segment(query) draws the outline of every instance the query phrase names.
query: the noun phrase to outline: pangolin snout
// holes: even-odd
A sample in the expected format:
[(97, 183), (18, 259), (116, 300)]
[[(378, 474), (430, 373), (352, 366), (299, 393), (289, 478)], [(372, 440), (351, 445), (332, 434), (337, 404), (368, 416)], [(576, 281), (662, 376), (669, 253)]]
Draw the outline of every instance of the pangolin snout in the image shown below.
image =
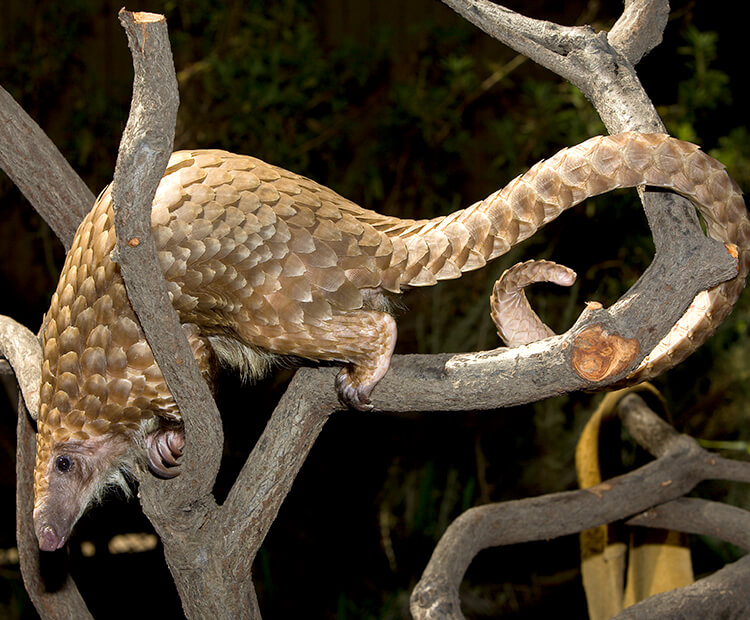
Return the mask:
[(45, 551), (56, 551), (65, 545), (67, 539), (67, 535), (60, 535), (52, 525), (44, 524), (37, 529), (37, 534), (40, 550)]

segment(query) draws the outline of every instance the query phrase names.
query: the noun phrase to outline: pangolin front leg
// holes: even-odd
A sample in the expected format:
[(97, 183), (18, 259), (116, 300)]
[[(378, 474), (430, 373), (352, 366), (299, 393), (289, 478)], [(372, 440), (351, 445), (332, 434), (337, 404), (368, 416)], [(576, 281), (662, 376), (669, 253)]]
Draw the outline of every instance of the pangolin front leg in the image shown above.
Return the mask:
[[(185, 444), (184, 427), (177, 415), (167, 419), (159, 418), (157, 428), (145, 436), (147, 464), (152, 473), (163, 478), (173, 478), (179, 474), (179, 459), (182, 455)], [(197, 363), (202, 372), (203, 377), (213, 391), (215, 386), (214, 381), (215, 375), (218, 369), (218, 363), (215, 353), (208, 340), (200, 335), (200, 330), (196, 324), (183, 324), (182, 327)]]
[(166, 479), (176, 477), (179, 473), (178, 466), (185, 444), (184, 428), (181, 423), (176, 425), (165, 426), (151, 433), (146, 436), (146, 444), (149, 468), (155, 475)]

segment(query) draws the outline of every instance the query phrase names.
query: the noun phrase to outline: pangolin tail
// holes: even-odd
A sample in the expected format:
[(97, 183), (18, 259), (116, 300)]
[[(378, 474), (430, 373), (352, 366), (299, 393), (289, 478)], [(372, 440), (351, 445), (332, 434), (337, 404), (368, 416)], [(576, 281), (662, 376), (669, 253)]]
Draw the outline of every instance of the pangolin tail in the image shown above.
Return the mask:
[[(691, 143), (678, 140), (667, 135), (628, 132), (615, 135), (594, 137), (576, 146), (564, 149), (549, 159), (542, 161), (498, 191), (469, 207), (444, 217), (414, 222), (407, 228), (391, 232), (404, 241), (409, 254), (400, 281), (401, 288), (431, 285), (439, 280), (459, 277), (461, 273), (479, 268), (530, 236), (565, 210), (589, 198), (615, 189), (645, 185), (670, 189), (690, 199), (704, 218), (709, 236), (723, 242), (737, 245), (739, 254), (739, 272), (737, 277), (710, 290), (694, 303), (700, 309), (679, 322), (659, 349), (659, 357), (668, 356), (674, 364), (699, 346), (730, 311), (743, 288), (750, 264), (750, 223), (740, 189), (727, 173), (723, 165)], [(639, 367), (643, 379), (660, 371), (646, 363)], [(689, 348), (678, 346), (685, 340), (691, 343)]]

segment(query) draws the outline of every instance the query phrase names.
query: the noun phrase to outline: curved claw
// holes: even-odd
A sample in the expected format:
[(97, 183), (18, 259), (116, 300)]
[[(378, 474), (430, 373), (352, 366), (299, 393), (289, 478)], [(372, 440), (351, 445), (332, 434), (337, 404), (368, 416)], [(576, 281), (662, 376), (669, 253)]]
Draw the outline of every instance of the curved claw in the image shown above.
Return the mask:
[(178, 468), (185, 442), (183, 431), (174, 429), (161, 429), (147, 435), (146, 439), (149, 469), (157, 476), (168, 479), (176, 477), (180, 473)]
[(352, 379), (349, 368), (345, 366), (338, 374), (335, 381), (337, 392), (341, 403), (347, 407), (361, 411), (369, 411), (373, 409), (370, 399), (370, 395), (375, 384), (367, 386), (360, 383), (356, 383)]

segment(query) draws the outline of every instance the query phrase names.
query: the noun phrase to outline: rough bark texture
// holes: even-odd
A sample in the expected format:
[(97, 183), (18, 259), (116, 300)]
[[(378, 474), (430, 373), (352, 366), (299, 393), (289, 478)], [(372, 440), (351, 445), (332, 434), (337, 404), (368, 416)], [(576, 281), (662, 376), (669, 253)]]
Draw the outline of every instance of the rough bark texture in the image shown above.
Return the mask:
[(746, 587), (750, 579), (750, 556), (746, 556), (734, 563), (724, 567), (712, 575), (697, 581), (692, 585), (653, 596), (626, 609), (616, 616), (616, 620), (639, 620), (643, 618), (656, 618), (668, 620), (682, 620), (688, 618), (746, 618), (750, 612), (750, 588)]
[(67, 250), (81, 220), (94, 204), (95, 197), (48, 137), (14, 100), (6, 90), (0, 86), (0, 165), (54, 231)]

